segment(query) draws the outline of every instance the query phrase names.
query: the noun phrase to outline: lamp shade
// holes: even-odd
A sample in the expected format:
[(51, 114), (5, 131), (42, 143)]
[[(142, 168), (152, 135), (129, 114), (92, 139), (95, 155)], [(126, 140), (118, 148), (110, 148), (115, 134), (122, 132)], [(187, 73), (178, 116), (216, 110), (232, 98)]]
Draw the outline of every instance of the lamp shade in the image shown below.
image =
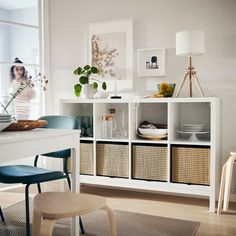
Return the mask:
[(200, 55), (205, 53), (205, 33), (202, 31), (183, 31), (176, 33), (176, 55), (189, 55), (187, 56), (196, 55)]

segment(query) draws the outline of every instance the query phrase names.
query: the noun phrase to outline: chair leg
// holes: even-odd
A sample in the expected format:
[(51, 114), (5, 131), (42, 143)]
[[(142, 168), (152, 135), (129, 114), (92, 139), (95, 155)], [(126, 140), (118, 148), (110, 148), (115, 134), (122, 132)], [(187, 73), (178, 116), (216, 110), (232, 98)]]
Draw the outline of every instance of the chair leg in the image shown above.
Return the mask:
[(41, 191), (41, 187), (40, 183), (37, 183), (38, 193), (39, 193), (43, 192)]
[(66, 176), (69, 188), (70, 192), (71, 190), (71, 182), (69, 174), (67, 174), (67, 178)]
[(4, 216), (0, 205), (0, 216), (3, 223), (5, 221)]
[(39, 155), (36, 155), (35, 158), (34, 163), (34, 167), (37, 167), (37, 163), (38, 161)]
[[(39, 155), (36, 155), (35, 158), (34, 163), (34, 167), (37, 167)], [(38, 185), (37, 183), (38, 193), (41, 193), (41, 187), (39, 182)]]
[(226, 211), (228, 210), (230, 195), (231, 182), (232, 178), (233, 169), (234, 161), (236, 158), (236, 157), (232, 156), (229, 156), (231, 157), (227, 160), (226, 165), (226, 171), (225, 184), (224, 195), (224, 199), (223, 210)]
[(82, 234), (83, 234), (84, 236), (85, 232), (82, 220), (81, 216), (79, 216), (79, 221), (81, 233)]
[(225, 181), (226, 169), (226, 165), (225, 163), (222, 169), (222, 173), (221, 180), (220, 189), (218, 203), (218, 208), (217, 212), (218, 216), (220, 214), (222, 209), (222, 205), (224, 193)]
[(26, 215), (26, 236), (30, 236), (30, 216), (29, 201), (29, 186), (31, 185), (27, 184), (25, 188), (25, 199)]
[(110, 236), (117, 236), (117, 233), (116, 220), (113, 212), (112, 209), (107, 206), (106, 205), (103, 209), (107, 212), (109, 218), (110, 228)]

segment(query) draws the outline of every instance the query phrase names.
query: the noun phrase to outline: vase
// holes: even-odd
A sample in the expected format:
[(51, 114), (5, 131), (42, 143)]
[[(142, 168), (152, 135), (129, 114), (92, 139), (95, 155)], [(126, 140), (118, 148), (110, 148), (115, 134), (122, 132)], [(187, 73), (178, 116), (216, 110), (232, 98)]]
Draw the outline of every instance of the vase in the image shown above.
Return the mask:
[(87, 84), (83, 85), (81, 93), (81, 96), (80, 97), (84, 99), (93, 99), (95, 94), (97, 93), (97, 89), (94, 89), (93, 84)]

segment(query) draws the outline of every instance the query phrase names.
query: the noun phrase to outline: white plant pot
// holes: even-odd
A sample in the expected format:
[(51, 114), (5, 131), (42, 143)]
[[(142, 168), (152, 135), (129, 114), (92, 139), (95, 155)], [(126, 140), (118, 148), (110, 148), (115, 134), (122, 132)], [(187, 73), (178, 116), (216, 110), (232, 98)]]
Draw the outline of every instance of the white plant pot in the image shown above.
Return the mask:
[(96, 91), (98, 90), (93, 88), (93, 84), (86, 84), (82, 86), (81, 96), (80, 97), (84, 99), (90, 99), (94, 98), (94, 95), (98, 92)]

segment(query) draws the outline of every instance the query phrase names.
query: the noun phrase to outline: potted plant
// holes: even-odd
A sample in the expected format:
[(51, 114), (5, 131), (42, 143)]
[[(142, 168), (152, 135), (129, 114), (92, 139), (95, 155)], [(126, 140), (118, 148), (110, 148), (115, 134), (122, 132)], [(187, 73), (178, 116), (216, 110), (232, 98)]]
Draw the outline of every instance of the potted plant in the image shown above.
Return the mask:
[(105, 82), (102, 82), (97, 79), (96, 79), (93, 77), (99, 74), (99, 72), (98, 68), (94, 66), (87, 65), (82, 68), (83, 67), (78, 67), (74, 72), (74, 74), (79, 76), (79, 83), (75, 85), (74, 86), (74, 91), (75, 95), (79, 97), (82, 96), (82, 98), (94, 98), (95, 93), (96, 94), (98, 86), (98, 84), (101, 84), (102, 85), (102, 89), (105, 90), (107, 89), (107, 86)]

